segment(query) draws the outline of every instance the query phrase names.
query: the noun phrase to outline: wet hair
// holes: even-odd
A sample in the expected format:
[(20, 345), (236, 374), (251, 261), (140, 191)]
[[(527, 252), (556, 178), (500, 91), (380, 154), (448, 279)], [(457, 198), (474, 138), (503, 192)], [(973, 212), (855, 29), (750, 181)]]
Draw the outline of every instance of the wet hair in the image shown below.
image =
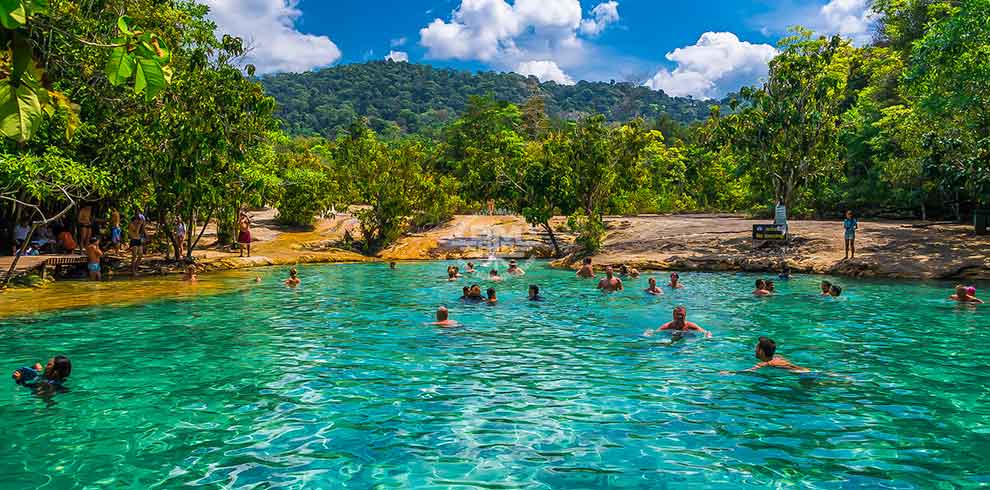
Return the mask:
[(443, 306), (442, 306), (438, 308), (436, 312), (436, 316), (438, 321), (445, 321), (447, 320), (449, 316), (449, 312), (447, 308)]
[(462, 292), (465, 297), (468, 297), (470, 294), (470, 288), (469, 286), (465, 286), (462, 288)]
[(296, 277), (298, 273), (297, 269), (293, 267), (293, 268), (290, 269), (289, 273), (290, 277)]
[(538, 295), (539, 293), (539, 286), (535, 285), (530, 285), (529, 287), (529, 291), (534, 293)]
[(764, 280), (767, 291), (774, 292), (775, 289), (773, 280)]
[(90, 238), (90, 242), (91, 244), (95, 243), (99, 243), (100, 240), (99, 237), (94, 236)]
[(755, 281), (755, 285), (757, 289), (765, 289), (766, 287), (766, 281), (762, 279), (758, 279)]
[(487, 296), (490, 300), (491, 299), (495, 298), (496, 294), (496, 290), (493, 288), (488, 288), (487, 292)]
[(498, 275), (498, 273), (497, 269), (491, 269), (489, 274), (490, 276), (494, 276)]
[(678, 305), (674, 307), (672, 311), (675, 312), (679, 311), (680, 310), (684, 311), (686, 315), (687, 310), (685, 306), (681, 305)]
[(53, 365), (51, 369), (46, 369), (45, 374), (44, 372), (46, 378), (56, 380), (64, 380), (70, 376), (72, 367), (71, 362), (67, 357), (60, 355), (53, 358)]
[(760, 336), (758, 342), (758, 349), (763, 352), (764, 355), (769, 358), (773, 358), (776, 350), (776, 343), (771, 339), (765, 336)]
[(656, 283), (656, 279), (654, 277), (650, 277), (648, 280), (648, 281), (650, 284), (654, 284)]
[(830, 287), (830, 291), (829, 291), (831, 295), (837, 297), (841, 295), (842, 289), (840, 286), (836, 285), (831, 285)]
[(670, 277), (673, 279), (679, 279), (679, 274), (676, 272), (674, 272), (670, 274)]
[(830, 290), (832, 285), (829, 281), (825, 280), (821, 281), (821, 286), (823, 290)]
[(587, 257), (583, 259), (583, 263), (587, 265), (589, 265), (592, 263), (592, 259), (591, 257)]

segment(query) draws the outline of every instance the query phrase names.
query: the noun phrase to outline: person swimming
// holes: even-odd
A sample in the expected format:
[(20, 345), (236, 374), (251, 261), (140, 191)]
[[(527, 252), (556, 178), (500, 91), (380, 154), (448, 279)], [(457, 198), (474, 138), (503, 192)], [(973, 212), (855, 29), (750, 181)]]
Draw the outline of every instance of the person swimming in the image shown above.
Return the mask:
[(829, 296), (835, 298), (839, 297), (840, 296), (842, 292), (842, 288), (839, 286), (834, 284), (830, 286), (829, 291)]
[(776, 292), (775, 289), (775, 285), (773, 280), (767, 279), (765, 280), (764, 280), (766, 288), (766, 290), (770, 292), (772, 294)]
[(706, 330), (694, 323), (686, 320), (687, 314), (686, 306), (678, 306), (673, 309), (673, 320), (663, 325), (655, 330), (646, 330), (643, 335), (649, 337), (661, 332), (662, 331), (671, 331), (672, 335), (679, 336), (692, 331), (696, 331), (702, 333), (707, 339), (712, 337), (711, 332)]
[(474, 267), (474, 263), (472, 262), (467, 262), (467, 266), (465, 272), (463, 273), (468, 274), (475, 274), (478, 272), (477, 271)]
[(489, 280), (496, 282), (500, 282), (503, 281), (503, 277), (499, 275), (498, 270), (494, 268), (490, 270), (489, 276)]
[(301, 282), (299, 278), (297, 269), (294, 267), (289, 270), (289, 278), (284, 281), (284, 284), (290, 287), (294, 287), (298, 286)]
[(196, 269), (194, 265), (190, 264), (186, 268), (181, 281), (190, 282), (197, 282), (198, 280), (196, 273)]
[(453, 266), (447, 267), (448, 281), (455, 281), (462, 277), (459, 273), (458, 267)]
[(484, 300), (481, 290), (480, 286), (476, 284), (471, 286), (469, 293), (469, 301), (476, 302), (480, 302)]
[(597, 287), (600, 290), (607, 292), (623, 291), (623, 283), (618, 277), (614, 277), (614, 272), (612, 266), (606, 266), (606, 277), (600, 280)]
[(525, 271), (518, 266), (516, 260), (510, 260), (508, 270), (507, 268), (507, 273), (511, 275), (518, 276), (525, 275)]
[(436, 321), (429, 324), (433, 325), (445, 327), (451, 327), (459, 325), (456, 321), (449, 319), (449, 311), (445, 306), (440, 306), (436, 312)]
[(67, 357), (60, 355), (49, 360), (47, 364), (43, 369), (40, 363), (36, 363), (33, 367), (23, 367), (18, 369), (13, 372), (12, 377), (16, 384), (24, 386), (61, 386), (70, 375), (72, 367), (71, 362)]
[(755, 289), (752, 294), (756, 296), (768, 296), (772, 294), (767, 288), (766, 281), (762, 279), (757, 279), (755, 285)]
[(395, 270), (396, 268), (396, 263), (395, 261), (391, 261), (390, 260), (389, 265), (390, 270)]
[[(793, 373), (809, 373), (812, 371), (807, 368), (793, 364), (788, 360), (775, 354), (776, 350), (776, 343), (771, 339), (765, 336), (760, 336), (755, 351), (755, 355), (759, 362), (752, 367), (738, 372), (752, 372), (767, 367), (786, 370)], [(722, 374), (736, 374), (729, 371), (723, 371)]]
[(823, 296), (829, 296), (832, 284), (828, 281), (827, 280), (823, 280), (820, 284), (821, 294)]
[(577, 271), (576, 276), (582, 278), (594, 278), (595, 276), (594, 270), (592, 264), (592, 257), (587, 257), (583, 259), (583, 264), (581, 268)]
[(676, 272), (670, 273), (670, 278), (669, 287), (672, 289), (680, 289), (684, 287), (680, 282), (679, 274)]
[(528, 289), (528, 300), (537, 302), (545, 300), (540, 294), (538, 285), (530, 285)]
[(778, 278), (782, 280), (789, 280), (791, 277), (791, 273), (789, 268), (790, 267), (785, 264), (783, 268), (782, 272), (779, 273)]
[(657, 285), (656, 279), (651, 277), (648, 281), (650, 286), (644, 290), (646, 293), (657, 296), (664, 294), (662, 289), (658, 288)]
[(975, 296), (976, 291), (975, 287), (971, 286), (957, 285), (955, 288), (955, 294), (950, 296), (949, 299), (960, 303), (979, 304), (983, 304), (984, 302)]
[(493, 305), (497, 304), (498, 300), (496, 294), (496, 290), (493, 288), (488, 288), (487, 292), (487, 297), (486, 301), (488, 305)]
[(465, 285), (462, 289), (462, 296), (458, 299), (463, 302), (468, 301), (470, 298), (470, 287)]

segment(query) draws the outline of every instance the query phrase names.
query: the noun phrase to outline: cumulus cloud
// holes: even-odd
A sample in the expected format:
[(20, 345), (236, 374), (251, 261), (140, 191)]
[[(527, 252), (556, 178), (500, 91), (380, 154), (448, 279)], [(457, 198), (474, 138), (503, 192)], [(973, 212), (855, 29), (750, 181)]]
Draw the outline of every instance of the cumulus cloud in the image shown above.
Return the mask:
[(678, 64), (673, 71), (662, 69), (644, 84), (656, 90), (662, 90), (672, 96), (692, 96), (705, 99), (721, 96), (744, 85), (750, 84), (767, 74), (769, 61), (777, 55), (777, 49), (767, 44), (754, 44), (740, 40), (735, 34), (728, 32), (706, 32), (694, 45), (676, 49), (666, 55), (667, 59)]
[(210, 9), (209, 18), (217, 24), (220, 32), (241, 37), (251, 49), (246, 61), (255, 65), (259, 74), (278, 72), (299, 72), (332, 64), (340, 59), (342, 53), (329, 37), (306, 34), (297, 30), (295, 25), (303, 13), (297, 8), (298, 0), (202, 0)]
[(409, 58), (407, 53), (402, 51), (390, 51), (388, 55), (385, 58), (385, 60), (397, 62), (408, 62)]
[(534, 76), (543, 82), (553, 81), (562, 85), (572, 85), (576, 82), (569, 76), (558, 66), (556, 62), (549, 60), (533, 60), (519, 63), (513, 71), (525, 76)]
[(580, 28), (582, 33), (589, 36), (597, 36), (610, 24), (617, 22), (619, 19), (618, 8), (619, 2), (613, 1), (604, 2), (599, 4), (591, 10), (592, 17), (581, 21)]
[[(484, 61), (500, 68), (514, 70), (524, 64), (552, 61), (557, 69), (579, 66), (589, 59), (589, 48), (581, 37), (599, 33), (618, 18), (618, 3), (614, 1), (603, 3), (592, 9), (587, 29), (582, 27), (584, 21), (579, 0), (515, 0), (512, 4), (505, 0), (461, 0), (448, 19), (437, 18), (420, 30), (420, 44), (427, 49), (426, 58)], [(530, 68), (547, 67), (543, 65), (525, 65)]]
[(851, 39), (858, 44), (865, 44), (870, 40), (872, 26), (877, 17), (872, 8), (872, 0), (832, 0), (820, 9), (823, 22), (822, 30), (829, 33), (836, 33)]

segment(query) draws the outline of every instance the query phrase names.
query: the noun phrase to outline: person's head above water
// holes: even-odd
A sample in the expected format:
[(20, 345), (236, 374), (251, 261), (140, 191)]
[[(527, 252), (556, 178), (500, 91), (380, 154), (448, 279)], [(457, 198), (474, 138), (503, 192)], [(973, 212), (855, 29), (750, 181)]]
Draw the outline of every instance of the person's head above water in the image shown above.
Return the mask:
[(679, 274), (676, 272), (674, 272), (670, 274), (670, 280), (672, 284), (676, 284), (679, 280)]
[(530, 285), (528, 289), (529, 296), (532, 298), (533, 297), (539, 296), (539, 287), (536, 285)]
[(471, 286), (470, 293), (471, 297), (476, 298), (480, 298), (481, 296), (481, 289), (479, 285), (475, 284)]
[(756, 347), (756, 357), (760, 360), (765, 362), (773, 359), (776, 349), (776, 345), (773, 340), (765, 336), (762, 336), (758, 338), (758, 343)]
[(830, 292), (831, 286), (832, 286), (830, 282), (826, 280), (822, 280), (820, 285), (821, 289), (824, 294), (828, 294)]
[(492, 300), (496, 299), (496, 290), (493, 288), (488, 288), (487, 292), (487, 296), (489, 300)]
[(679, 305), (672, 310), (673, 316), (674, 321), (682, 321), (686, 320), (687, 311), (685, 306)]
[(396, 267), (396, 262), (392, 261), (390, 262), (389, 263), (390, 269), (395, 269)]
[(585, 257), (583, 260), (583, 264), (587, 265), (591, 265), (592, 263), (592, 258), (590, 257)]
[(834, 297), (838, 297), (840, 296), (842, 292), (842, 288), (840, 286), (836, 285), (831, 285), (829, 291), (830, 296)]
[(762, 279), (757, 279), (755, 282), (755, 286), (757, 290), (765, 290), (766, 288), (766, 281)]
[(297, 269), (293, 267), (293, 268), (290, 269), (289, 274), (291, 278), (296, 278), (298, 274), (298, 273)]
[(494, 269), (494, 268), (490, 270), (490, 276), (497, 276), (499, 275), (497, 269)]
[(470, 296), (470, 287), (468, 286), (464, 286), (462, 289), (462, 293), (465, 298)]
[(656, 288), (657, 282), (655, 278), (652, 277), (648, 279), (649, 286), (652, 288)]
[(614, 270), (612, 266), (610, 265), (608, 266), (606, 266), (605, 271), (607, 276), (610, 278), (614, 275)]
[(44, 375), (46, 379), (62, 381), (70, 376), (72, 367), (71, 362), (67, 357), (60, 355), (49, 360), (44, 370)]
[(436, 312), (436, 318), (438, 322), (444, 322), (448, 320), (449, 315), (449, 311), (445, 306), (440, 306)]

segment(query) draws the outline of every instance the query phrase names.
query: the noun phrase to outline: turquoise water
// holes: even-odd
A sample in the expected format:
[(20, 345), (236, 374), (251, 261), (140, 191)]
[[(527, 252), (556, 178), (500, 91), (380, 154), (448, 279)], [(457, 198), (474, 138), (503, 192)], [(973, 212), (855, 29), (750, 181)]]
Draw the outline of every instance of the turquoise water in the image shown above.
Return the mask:
[[(647, 277), (629, 282), (625, 293), (605, 296), (569, 273), (532, 262), (528, 276), (499, 284), (501, 304), (465, 306), (456, 301), (465, 282), (442, 281), (446, 263), (401, 264), (395, 272), (380, 264), (299, 267), (303, 285), (293, 290), (279, 284), (285, 270), (265, 269), (261, 285), (242, 276), (205, 279), (235, 283), (230, 293), (116, 308), (102, 307), (3, 320), (0, 359), (8, 371), (61, 352), (74, 360), (69, 392), (45, 400), (9, 381), (0, 392), (0, 487), (13, 489), (122, 488), (640, 488), (973, 488), (990, 483), (990, 307), (961, 307), (946, 301), (951, 284), (836, 280), (846, 288), (839, 301), (817, 296), (817, 276), (778, 282), (778, 296), (760, 300), (749, 295), (755, 275), (682, 274), (687, 288), (656, 298), (643, 295)], [(776, 339), (780, 355), (827, 374), (811, 382), (781, 371), (727, 376), (718, 373), (753, 365), (753, 344), (760, 334)], [(668, 320), (675, 303), (689, 307), (689, 318), (714, 332), (712, 340), (690, 339), (669, 346), (663, 337), (643, 338), (643, 331)], [(444, 329), (426, 325), (438, 304), (447, 304), (462, 328)], [(528, 283), (540, 283), (548, 300), (537, 305), (524, 300)]]

